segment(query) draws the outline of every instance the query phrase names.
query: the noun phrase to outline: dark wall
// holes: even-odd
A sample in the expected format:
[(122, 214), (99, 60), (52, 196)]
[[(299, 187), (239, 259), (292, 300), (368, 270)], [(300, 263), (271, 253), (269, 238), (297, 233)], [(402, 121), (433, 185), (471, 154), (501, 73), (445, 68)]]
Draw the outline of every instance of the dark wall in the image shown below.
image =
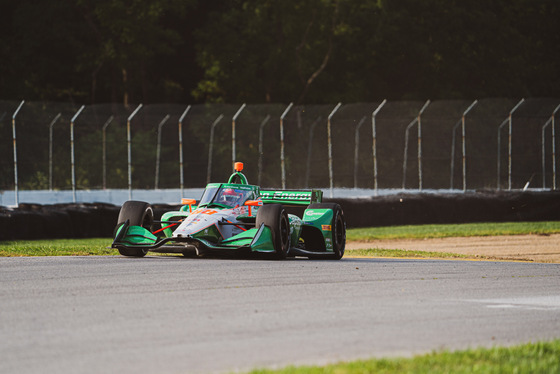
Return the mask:
[(553, 221), (560, 220), (560, 192), (479, 192), (462, 194), (404, 194), (356, 199), (334, 199), (343, 207), (348, 227), (361, 227), (403, 225), (486, 222)]
[[(443, 223), (496, 222), (532, 221), (560, 221), (560, 192), (478, 192), (462, 194), (404, 194), (356, 199), (338, 199), (326, 200), (337, 202), (342, 206), (349, 228), (362, 227)], [(115, 205), (98, 203), (86, 204), (60, 204), (52, 205), (22, 204), (16, 210), (0, 206), (0, 240), (105, 237), (111, 237), (116, 223), (120, 207)], [(177, 205), (154, 205), (156, 220), (163, 212), (178, 209)]]

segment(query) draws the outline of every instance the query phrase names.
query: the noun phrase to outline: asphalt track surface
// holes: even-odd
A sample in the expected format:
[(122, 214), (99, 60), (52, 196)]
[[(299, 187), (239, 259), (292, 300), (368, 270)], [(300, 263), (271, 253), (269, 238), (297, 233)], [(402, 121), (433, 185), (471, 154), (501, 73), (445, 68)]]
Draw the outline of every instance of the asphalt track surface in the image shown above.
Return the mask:
[(435, 350), (512, 344), (560, 338), (560, 265), (504, 262), (345, 258), (340, 261), (313, 261), (302, 259), (279, 261), (153, 257), (138, 259), (115, 257), (37, 257), (33, 258), (0, 258), (0, 373), (200, 373), (242, 371), (257, 367), (281, 367), (292, 364), (319, 364), (359, 358), (415, 355)]

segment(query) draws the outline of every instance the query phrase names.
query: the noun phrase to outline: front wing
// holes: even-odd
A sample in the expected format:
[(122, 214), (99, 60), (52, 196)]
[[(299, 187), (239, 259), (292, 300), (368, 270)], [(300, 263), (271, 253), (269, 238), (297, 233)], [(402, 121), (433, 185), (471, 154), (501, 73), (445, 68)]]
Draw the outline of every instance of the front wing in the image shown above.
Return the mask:
[(263, 252), (267, 253), (274, 252), (271, 230), (267, 226), (263, 225), (259, 228), (252, 228), (219, 243), (213, 243), (207, 240), (190, 236), (159, 238), (143, 227), (137, 226), (130, 226), (128, 220), (119, 226), (116, 231), (114, 240), (111, 246), (113, 248), (124, 248), (141, 249), (165, 253), (181, 253), (188, 249), (193, 247), (197, 249), (224, 250), (247, 249), (256, 252)]

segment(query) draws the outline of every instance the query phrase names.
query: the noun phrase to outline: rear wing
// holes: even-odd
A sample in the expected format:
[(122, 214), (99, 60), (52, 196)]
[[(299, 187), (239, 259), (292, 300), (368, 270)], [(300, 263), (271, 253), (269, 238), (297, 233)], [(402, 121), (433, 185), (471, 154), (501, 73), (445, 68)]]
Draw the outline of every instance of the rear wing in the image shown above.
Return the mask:
[(318, 203), (322, 202), (323, 192), (320, 190), (261, 190), (259, 196), (265, 204), (277, 203), (287, 205), (308, 205), (312, 203)]

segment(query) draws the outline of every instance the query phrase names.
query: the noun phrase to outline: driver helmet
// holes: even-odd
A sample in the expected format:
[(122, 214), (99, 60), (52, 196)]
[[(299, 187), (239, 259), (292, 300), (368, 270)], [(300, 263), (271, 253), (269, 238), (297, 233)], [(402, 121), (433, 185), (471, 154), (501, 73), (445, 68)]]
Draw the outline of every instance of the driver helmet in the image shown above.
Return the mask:
[(230, 188), (227, 188), (222, 191), (222, 201), (226, 201), (230, 203), (234, 203), (237, 202), (241, 195), (241, 194), (235, 192), (235, 190)]

